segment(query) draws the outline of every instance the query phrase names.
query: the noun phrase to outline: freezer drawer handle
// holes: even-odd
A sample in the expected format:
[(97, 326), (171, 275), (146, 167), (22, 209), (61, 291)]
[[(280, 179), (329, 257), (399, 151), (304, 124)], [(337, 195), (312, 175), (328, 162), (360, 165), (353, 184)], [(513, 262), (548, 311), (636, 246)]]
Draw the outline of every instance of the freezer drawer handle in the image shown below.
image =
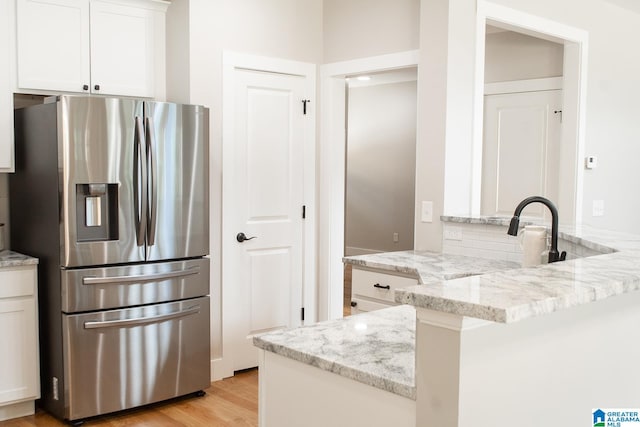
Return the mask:
[(84, 322), (84, 329), (92, 329), (128, 326), (152, 323), (156, 323), (161, 321), (183, 317), (190, 315), (200, 313), (200, 306), (196, 305), (180, 311), (156, 316), (135, 318), (118, 320), (102, 321), (90, 321)]
[(160, 279), (164, 279), (187, 276), (197, 274), (200, 272), (200, 267), (196, 266), (183, 270), (173, 271), (161, 273), (138, 275), (119, 276), (101, 277), (83, 277), (82, 280), (84, 285), (108, 284), (117, 283), (125, 283), (147, 281), (151, 281)]

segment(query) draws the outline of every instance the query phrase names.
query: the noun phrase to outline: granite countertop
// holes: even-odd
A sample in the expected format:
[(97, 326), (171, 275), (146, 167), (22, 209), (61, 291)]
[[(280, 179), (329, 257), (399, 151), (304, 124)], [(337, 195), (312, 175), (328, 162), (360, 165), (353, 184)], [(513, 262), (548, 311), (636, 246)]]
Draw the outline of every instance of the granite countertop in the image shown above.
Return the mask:
[[(415, 400), (415, 311), (415, 307), (503, 323), (514, 322), (622, 294), (640, 289), (640, 236), (617, 232), (608, 232), (587, 227), (565, 228), (560, 229), (559, 238), (596, 250), (604, 254), (567, 261), (524, 268), (514, 263), (427, 252), (407, 251), (344, 258), (345, 263), (413, 275), (419, 278), (422, 285), (396, 290), (396, 302), (407, 304), (299, 328), (268, 333), (254, 338), (254, 346)], [(508, 227), (509, 218), (478, 218), (442, 217), (445, 222), (489, 224)]]
[(3, 250), (5, 251), (0, 251), (0, 268), (7, 267), (12, 267), (28, 265), (34, 265), (39, 263), (38, 259), (32, 257), (8, 250)]
[[(395, 296), (396, 301), (432, 310), (504, 323), (514, 322), (626, 293), (640, 289), (640, 236), (617, 232), (609, 232), (588, 227), (563, 228), (559, 232), (561, 238), (599, 251), (605, 254), (556, 263), (491, 273), (470, 277), (432, 283), (427, 286), (417, 286), (397, 290)], [(442, 221), (466, 223), (488, 223), (507, 226), (509, 219), (443, 217)]]
[(421, 285), (491, 272), (514, 269), (520, 267), (519, 263), (508, 261), (493, 260), (457, 255), (446, 254), (424, 251), (413, 251), (403, 251), (343, 257), (344, 263), (387, 271), (412, 275), (418, 278)]
[(293, 329), (276, 331), (253, 337), (254, 346), (309, 365), (415, 400), (415, 309), (407, 304), (352, 316), (337, 320), (328, 321)]

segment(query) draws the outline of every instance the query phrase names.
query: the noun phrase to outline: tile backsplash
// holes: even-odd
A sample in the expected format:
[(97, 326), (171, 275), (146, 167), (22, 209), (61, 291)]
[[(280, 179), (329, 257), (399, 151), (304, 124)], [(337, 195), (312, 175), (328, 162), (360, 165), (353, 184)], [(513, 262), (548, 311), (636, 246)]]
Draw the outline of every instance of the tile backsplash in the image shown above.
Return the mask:
[[(479, 258), (501, 260), (522, 263), (523, 255), (519, 237), (507, 235), (507, 226), (485, 224), (451, 223), (443, 222), (443, 253), (470, 256)], [(567, 252), (567, 259), (572, 259), (602, 254), (601, 252), (564, 240), (560, 238), (558, 242), (558, 250)]]

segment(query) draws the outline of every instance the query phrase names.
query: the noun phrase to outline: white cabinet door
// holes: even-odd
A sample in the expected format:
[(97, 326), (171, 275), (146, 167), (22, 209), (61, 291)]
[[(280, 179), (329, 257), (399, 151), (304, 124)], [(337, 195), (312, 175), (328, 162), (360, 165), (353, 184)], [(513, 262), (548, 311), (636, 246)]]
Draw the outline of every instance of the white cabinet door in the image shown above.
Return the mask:
[(89, 21), (89, 0), (17, 0), (17, 47), (18, 79), (17, 84), (20, 89), (31, 89), (73, 92), (82, 92), (84, 87), (89, 88), (90, 80), (89, 48), (90, 44)]
[[(510, 216), (519, 202), (529, 196), (544, 196), (557, 203), (558, 198), (560, 147), (561, 132), (560, 115), (555, 112), (561, 110), (561, 90), (556, 90), (502, 94), (485, 96), (485, 107), (482, 180), (482, 203), (481, 214), (489, 216)], [(539, 205), (526, 208), (525, 216), (542, 216), (548, 211)]]
[(154, 30), (154, 11), (150, 9), (94, 0), (91, 4), (90, 22), (91, 32), (91, 92), (102, 94), (153, 97), (154, 93), (154, 55), (155, 51)]
[(36, 272), (35, 266), (29, 266), (0, 271), (0, 279), (3, 289), (0, 295), (0, 406), (26, 400), (33, 400), (40, 397), (39, 378), (38, 333), (37, 323)]
[(168, 2), (156, 0), (129, 0), (125, 2), (114, 0), (17, 0), (17, 53), (18, 71), (17, 86), (20, 91), (28, 92), (34, 90), (65, 92), (77, 92), (144, 97), (154, 97), (156, 86), (156, 75), (161, 84), (164, 80), (165, 14)]
[(9, 64), (14, 63), (11, 59), (12, 50), (9, 44), (14, 40), (11, 33), (13, 11), (11, 7), (11, 3), (7, 1), (0, 1), (0, 64), (4, 64), (0, 69), (0, 172), (14, 172), (14, 149), (13, 118), (12, 79), (11, 70)]

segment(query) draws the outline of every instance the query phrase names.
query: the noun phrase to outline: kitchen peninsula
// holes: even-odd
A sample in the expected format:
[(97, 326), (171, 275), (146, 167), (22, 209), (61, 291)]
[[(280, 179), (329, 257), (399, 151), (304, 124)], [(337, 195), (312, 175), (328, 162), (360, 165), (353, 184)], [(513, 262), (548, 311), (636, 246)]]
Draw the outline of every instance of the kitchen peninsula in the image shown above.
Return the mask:
[[(299, 405), (302, 414), (337, 412), (349, 407), (370, 425), (388, 425), (377, 413), (388, 406), (405, 415), (393, 425), (444, 426), (532, 426), (536, 425), (571, 426), (587, 423), (594, 408), (634, 408), (640, 401), (640, 371), (636, 368), (640, 353), (640, 309), (640, 246), (640, 236), (606, 232), (587, 228), (561, 229), (560, 241), (603, 254), (548, 265), (499, 271), (449, 280), (445, 279), (395, 291), (395, 301), (415, 306), (416, 322), (398, 320), (412, 318), (413, 307), (402, 306), (288, 331), (278, 331), (258, 337), (253, 341), (261, 349), (260, 400), (268, 399), (269, 405), (261, 405), (261, 425), (295, 425), (300, 421), (291, 410), (279, 411), (279, 402)], [(307, 398), (307, 392), (279, 384), (276, 391), (270, 374), (273, 363), (281, 373), (294, 366), (295, 378), (305, 390), (330, 386), (335, 376), (338, 391), (354, 384), (344, 395)], [(414, 381), (404, 382), (413, 393), (404, 393), (385, 386), (398, 367), (374, 355), (395, 354), (399, 357), (404, 351), (404, 373), (415, 367)], [(415, 348), (402, 344), (403, 351), (395, 350), (399, 344), (385, 337), (407, 336), (414, 332)], [(487, 219), (442, 218), (446, 221), (461, 223), (487, 223)], [(378, 399), (365, 401), (360, 398), (365, 389), (377, 390)], [(362, 346), (368, 357), (363, 363), (351, 353)], [(493, 226), (506, 228), (506, 224), (492, 218)], [(352, 339), (359, 327), (361, 343)], [(370, 375), (353, 375), (356, 370), (369, 371)], [(302, 336), (307, 348), (296, 347)], [(378, 333), (383, 324), (387, 334)], [(390, 404), (399, 398), (401, 404)]]

